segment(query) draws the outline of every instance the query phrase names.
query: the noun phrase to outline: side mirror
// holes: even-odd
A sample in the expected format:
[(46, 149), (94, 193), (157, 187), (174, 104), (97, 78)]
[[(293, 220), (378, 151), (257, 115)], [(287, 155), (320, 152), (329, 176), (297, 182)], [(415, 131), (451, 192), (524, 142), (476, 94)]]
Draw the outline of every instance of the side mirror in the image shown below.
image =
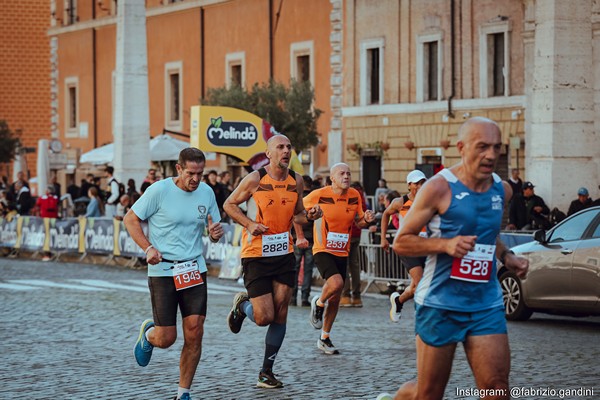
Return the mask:
[(543, 244), (547, 243), (546, 232), (544, 229), (541, 229), (534, 232), (534, 239), (542, 244)]

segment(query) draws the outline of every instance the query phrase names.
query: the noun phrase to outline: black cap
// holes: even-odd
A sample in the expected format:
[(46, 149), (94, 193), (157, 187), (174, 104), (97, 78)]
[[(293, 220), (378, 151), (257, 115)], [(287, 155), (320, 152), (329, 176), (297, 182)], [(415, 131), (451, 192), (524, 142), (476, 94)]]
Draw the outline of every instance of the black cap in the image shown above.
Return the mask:
[(524, 182), (523, 186), (523, 190), (528, 189), (533, 189), (535, 187), (531, 182), (527, 181), (525, 182)]

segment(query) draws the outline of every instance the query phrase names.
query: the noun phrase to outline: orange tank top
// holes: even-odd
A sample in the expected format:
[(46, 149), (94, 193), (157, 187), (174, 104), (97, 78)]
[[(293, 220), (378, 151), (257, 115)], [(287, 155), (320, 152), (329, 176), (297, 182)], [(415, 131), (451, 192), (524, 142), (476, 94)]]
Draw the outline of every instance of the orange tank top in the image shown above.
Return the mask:
[(268, 231), (261, 235), (254, 236), (245, 228), (242, 233), (242, 249), (241, 258), (258, 257), (269, 257), (283, 255), (293, 252), (293, 244), (290, 232), (294, 216), (295, 207), (298, 200), (297, 185), (294, 172), (290, 170), (287, 177), (284, 181), (278, 181), (270, 177), (265, 168), (259, 169), (260, 179), (258, 188), (248, 201), (248, 210), (247, 215), (251, 220), (269, 227)]
[(332, 191), (331, 185), (323, 188), (313, 191), (304, 198), (304, 205), (307, 210), (317, 204), (322, 208), (323, 217), (315, 221), (314, 225), (313, 246), (313, 255), (322, 252), (327, 252), (334, 255), (342, 257), (347, 257), (349, 253), (350, 240), (352, 224), (356, 216), (360, 219), (364, 214), (362, 207), (362, 197), (356, 189), (350, 187), (345, 195), (337, 195)]

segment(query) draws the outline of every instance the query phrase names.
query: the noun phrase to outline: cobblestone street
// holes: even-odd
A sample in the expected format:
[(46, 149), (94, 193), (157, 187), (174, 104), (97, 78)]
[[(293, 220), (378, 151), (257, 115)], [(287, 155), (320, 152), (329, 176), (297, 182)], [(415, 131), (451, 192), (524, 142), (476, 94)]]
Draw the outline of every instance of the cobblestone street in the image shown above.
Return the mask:
[[(131, 354), (141, 320), (152, 316), (145, 271), (112, 266), (30, 261), (2, 258), (0, 262), (1, 336), (0, 399), (170, 399), (176, 394), (178, 375), (178, 358), (182, 343), (181, 335), (170, 350), (155, 349), (150, 366), (139, 368)], [(332, 333), (332, 341), (340, 349), (341, 355), (327, 356), (316, 349), (318, 333), (308, 322), (309, 308), (291, 307), (286, 338), (273, 369), (286, 386), (279, 390), (256, 389), (255, 384), (263, 357), (265, 329), (246, 321), (240, 334), (234, 335), (227, 329), (226, 318), (234, 293), (243, 289), (235, 282), (211, 277), (208, 282), (209, 300), (202, 355), (192, 391), (193, 399), (374, 399), (382, 392), (394, 392), (401, 383), (415, 377), (414, 316), (412, 302), (406, 307), (400, 324), (393, 324), (388, 317), (389, 303), (386, 296), (375, 294), (366, 295), (363, 308), (341, 309)], [(598, 372), (598, 359), (600, 355), (600, 318), (577, 319), (534, 314), (531, 320), (523, 323), (508, 323), (512, 355), (511, 387), (554, 388), (594, 388), (594, 397), (600, 397), (600, 376)], [(457, 389), (470, 389), (474, 384), (463, 351), (459, 347), (446, 393), (446, 398), (473, 398), (459, 395)], [(538, 395), (521, 398), (557, 398)]]

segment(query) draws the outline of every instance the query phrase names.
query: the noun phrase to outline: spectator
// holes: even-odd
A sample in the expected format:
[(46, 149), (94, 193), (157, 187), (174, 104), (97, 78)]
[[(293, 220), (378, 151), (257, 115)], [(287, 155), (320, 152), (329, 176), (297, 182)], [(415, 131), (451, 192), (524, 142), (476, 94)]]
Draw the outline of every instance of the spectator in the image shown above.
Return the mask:
[(141, 193), (145, 192), (148, 187), (157, 181), (158, 181), (158, 179), (156, 175), (156, 169), (152, 168), (150, 168), (142, 184), (141, 189)]
[(93, 174), (89, 173), (86, 175), (86, 179), (82, 179), (80, 189), (79, 196), (77, 197), (81, 197), (88, 196), (89, 190), (92, 186), (95, 186), (94, 181), (95, 178)]
[(10, 202), (9, 201), (7, 197), (7, 189), (2, 188), (4, 189), (0, 189), (0, 217), (4, 217), (7, 214)]
[(54, 187), (54, 193), (59, 199), (61, 196), (61, 194), (62, 192), (60, 183), (58, 183), (56, 174), (54, 174), (51, 178), (50, 184), (51, 183)]
[(10, 188), (9, 196), (8, 196), (11, 201), (16, 201), (18, 193), (19, 190), (16, 188), (17, 182), (21, 182), (23, 186), (29, 189), (29, 185), (25, 178), (25, 175), (23, 171), (19, 171), (17, 174), (17, 181), (13, 182)]
[[(304, 259), (304, 265), (301, 292), (301, 305), (304, 307), (310, 307), (310, 295), (314, 265), (314, 261), (312, 252), (313, 244), (313, 231), (314, 221), (309, 221), (304, 225), (293, 223), (294, 228), (293, 232), (295, 263), (295, 277), (293, 290), (290, 305), (297, 306), (298, 278), (302, 263)], [(309, 194), (312, 190), (313, 182), (309, 175), (303, 175), (303, 180), (304, 186), (303, 197)]]
[(124, 194), (120, 197), (119, 202), (119, 204), (117, 204), (116, 211), (114, 218), (118, 220), (123, 220), (124, 215), (129, 211), (130, 205), (130, 196), (126, 194)]
[[(47, 186), (47, 187), (44, 195), (38, 197), (36, 204), (37, 208), (39, 211), (39, 216), (43, 218), (58, 218), (59, 199), (55, 193), (55, 186), (51, 184)], [(45, 251), (43, 253), (42, 261), (50, 261), (52, 257), (52, 253)]]
[(88, 197), (91, 199), (87, 206), (85, 217), (100, 217), (104, 215), (104, 205), (102, 199), (100, 198), (98, 189), (93, 185), (88, 191)]
[(70, 195), (73, 201), (74, 200), (80, 197), (81, 189), (80, 187), (75, 184), (75, 181), (73, 176), (71, 175), (67, 175), (67, 181), (71, 183), (68, 185), (66, 190), (69, 195), (70, 193)]
[(548, 207), (540, 196), (535, 195), (534, 190), (534, 186), (531, 182), (527, 181), (522, 185), (523, 193), (513, 197), (510, 206), (508, 230), (528, 230), (541, 228), (546, 230), (551, 225), (548, 219), (550, 211)]
[(55, 192), (55, 186), (51, 184), (46, 187), (45, 194), (39, 197), (36, 202), (36, 205), (39, 211), (39, 216), (43, 218), (58, 218), (59, 199)]
[(131, 199), (134, 194), (139, 194), (136, 189), (135, 179), (129, 179), (127, 183), (127, 189), (126, 193)]
[(383, 203), (379, 203), (378, 201), (381, 197), (381, 195), (385, 195), (391, 190), (387, 187), (387, 183), (385, 179), (381, 178), (378, 181), (378, 186), (375, 191), (374, 196), (375, 202), (378, 208), (374, 211), (377, 212), (382, 212), (386, 209), (383, 207)]
[(106, 175), (107, 183), (107, 195), (105, 213), (107, 217), (114, 217), (116, 213), (116, 207), (119, 202), (120, 192), (119, 183), (113, 175), (114, 171), (114, 167), (108, 166), (105, 171)]
[(523, 182), (520, 178), (519, 175), (519, 171), (517, 168), (513, 168), (511, 172), (511, 176), (508, 180), (508, 182), (512, 189), (513, 193), (513, 195), (509, 201), (513, 199), (517, 194), (521, 194), (523, 191)]
[(225, 190), (222, 184), (217, 181), (217, 172), (214, 170), (210, 170), (207, 175), (206, 183), (210, 186), (213, 191), (215, 195), (217, 204), (221, 214), (222, 219), (225, 215), (223, 211), (223, 205), (227, 197), (225, 195)]
[(32, 198), (28, 186), (26, 186), (26, 182), (22, 180), (17, 180), (14, 185), (16, 192), (15, 200), (17, 212), (21, 215), (29, 215), (30, 210), (32, 206)]
[(591, 207), (593, 202), (589, 195), (587, 188), (581, 187), (578, 191), (578, 198), (572, 201), (569, 207), (568, 211), (567, 216), (574, 214), (584, 209)]

